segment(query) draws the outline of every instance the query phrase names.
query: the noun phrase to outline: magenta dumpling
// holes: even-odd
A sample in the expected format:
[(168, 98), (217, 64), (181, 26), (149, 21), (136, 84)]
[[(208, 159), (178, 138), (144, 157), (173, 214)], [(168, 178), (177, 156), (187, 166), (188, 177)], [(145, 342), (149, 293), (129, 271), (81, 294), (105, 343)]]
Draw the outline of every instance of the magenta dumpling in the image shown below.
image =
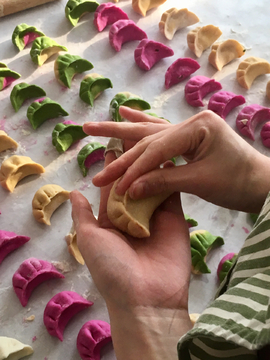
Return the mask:
[(65, 278), (50, 262), (33, 258), (29, 258), (22, 263), (18, 269), (14, 274), (12, 280), (14, 290), (20, 301), (22, 306), (26, 306), (29, 299), (33, 290), (39, 285), (43, 282), (52, 278)]
[(75, 292), (69, 291), (64, 291), (57, 294), (48, 302), (44, 311), (43, 321), (46, 328), (50, 335), (58, 338), (63, 342), (63, 333), (66, 326), (70, 319), (74, 316), (79, 312), (93, 305), (93, 302), (87, 300)]
[(173, 62), (167, 70), (165, 76), (165, 87), (168, 89), (172, 86), (182, 81), (200, 68), (200, 67), (199, 63), (195, 60), (191, 58), (180, 58)]
[(245, 103), (245, 98), (241, 95), (237, 95), (231, 92), (225, 91), (219, 91), (211, 96), (211, 97), (208, 104), (208, 109), (214, 112), (225, 120), (226, 117), (232, 109)]
[(164, 58), (169, 57), (174, 55), (174, 51), (169, 47), (159, 42), (147, 39), (143, 39), (135, 50), (134, 55), (134, 57), (135, 61), (140, 68), (144, 70), (149, 70), (159, 61)]
[(255, 140), (254, 133), (257, 124), (270, 120), (270, 109), (266, 107), (261, 106), (257, 104), (253, 104), (243, 108), (239, 113), (236, 120), (236, 125), (238, 129), (241, 134), (248, 137), (252, 140)]
[(263, 125), (265, 126), (263, 126), (260, 134), (262, 139), (263, 145), (269, 148), (270, 148), (270, 122), (268, 122)]
[(96, 27), (99, 32), (103, 31), (106, 26), (114, 23), (119, 20), (128, 19), (129, 19), (127, 14), (120, 8), (114, 4), (110, 2), (99, 5), (97, 8), (94, 15), (94, 23)]
[(30, 237), (19, 235), (15, 234), (17, 233), (1, 230), (0, 231), (0, 264), (8, 254), (23, 245), (30, 240)]
[(203, 102), (202, 101), (203, 99), (208, 93), (223, 89), (222, 88), (222, 85), (218, 82), (213, 79), (203, 76), (195, 76), (190, 79), (186, 84), (185, 89), (185, 97), (188, 104), (195, 107), (200, 107), (204, 106)]
[(147, 34), (141, 29), (131, 20), (119, 20), (113, 24), (110, 29), (109, 34), (109, 40), (112, 47), (118, 52), (120, 51), (123, 44), (127, 42), (137, 40), (141, 40), (147, 38)]
[(77, 348), (79, 353), (82, 360), (100, 360), (100, 352), (102, 347), (108, 343), (112, 341), (110, 325), (106, 322), (99, 320), (91, 320), (85, 323), (79, 332), (77, 339)]

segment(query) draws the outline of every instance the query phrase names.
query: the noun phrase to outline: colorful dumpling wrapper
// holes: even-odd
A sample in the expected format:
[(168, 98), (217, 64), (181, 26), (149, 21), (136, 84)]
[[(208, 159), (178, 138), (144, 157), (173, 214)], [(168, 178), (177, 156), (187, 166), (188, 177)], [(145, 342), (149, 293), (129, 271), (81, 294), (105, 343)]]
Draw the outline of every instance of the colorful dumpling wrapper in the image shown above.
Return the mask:
[(50, 38), (45, 36), (41, 36), (41, 37), (36, 38), (33, 43), (30, 51), (30, 55), (33, 62), (38, 65), (41, 66), (53, 55), (61, 51), (69, 51), (66, 47), (59, 44), (57, 42)]
[(157, 7), (166, 2), (166, 0), (132, 0), (132, 6), (134, 11), (143, 16), (146, 16), (147, 11), (148, 11), (153, 8)]
[(232, 266), (233, 266), (237, 258), (237, 254), (233, 253), (230, 253), (226, 255), (221, 259), (217, 269), (217, 275), (220, 282), (221, 282), (224, 280)]
[(134, 58), (137, 65), (142, 69), (147, 71), (151, 69), (157, 62), (164, 58), (169, 57), (174, 55), (174, 51), (169, 47), (159, 42), (147, 39), (143, 39), (135, 50), (134, 54)]
[(191, 58), (180, 58), (173, 62), (167, 70), (165, 76), (165, 85), (166, 89), (168, 89), (172, 86), (182, 81), (193, 73), (197, 71), (200, 67), (199, 63), (195, 60)]
[(7, 65), (5, 63), (1, 62), (0, 63), (0, 68), (7, 68)]
[(106, 3), (104, 3), (99, 5), (95, 12), (94, 17), (94, 24), (99, 32), (103, 31), (106, 27), (107, 26), (112, 24), (119, 20), (127, 20), (129, 19), (127, 14), (120, 8), (114, 4), (110, 2)]
[(238, 129), (241, 134), (248, 137), (252, 140), (255, 141), (254, 132), (257, 125), (258, 124), (270, 120), (270, 108), (264, 107), (257, 104), (253, 104), (243, 108), (239, 113), (236, 119), (236, 125)]
[(190, 233), (191, 252), (192, 264), (192, 273), (196, 274), (209, 273), (211, 272), (206, 263), (205, 259), (210, 250), (216, 247), (223, 245), (224, 241), (222, 237), (218, 236), (214, 236), (209, 232), (205, 230), (197, 230)]
[(214, 43), (222, 34), (221, 30), (217, 27), (213, 25), (207, 25), (202, 27), (198, 27), (190, 31), (187, 35), (187, 43), (189, 48), (197, 57), (201, 57), (202, 53)]
[(244, 97), (241, 95), (237, 95), (231, 92), (225, 91), (220, 91), (214, 94), (213, 94), (209, 100), (208, 107), (208, 109), (214, 112), (225, 120), (230, 111), (236, 107), (242, 105), (246, 102)]
[(203, 99), (208, 93), (223, 89), (222, 88), (222, 85), (218, 82), (213, 79), (203, 76), (194, 76), (186, 83), (185, 88), (185, 98), (188, 104), (195, 107), (200, 107), (204, 106), (203, 102), (202, 101)]
[(175, 8), (171, 8), (163, 13), (161, 19), (159, 23), (159, 27), (160, 31), (168, 40), (172, 40), (174, 36), (174, 35), (178, 30), (194, 24), (198, 22), (199, 22), (199, 18), (193, 13), (188, 10), (187, 8), (179, 9)]
[(93, 305), (93, 302), (87, 300), (75, 292), (69, 291), (62, 291), (54, 296), (47, 304), (44, 311), (43, 321), (46, 328), (50, 335), (57, 337), (61, 341), (63, 341), (63, 334), (66, 326), (70, 319), (74, 316), (79, 312)]
[(22, 343), (16, 339), (8, 337), (0, 336), (0, 359), (3, 360), (18, 360), (32, 354), (34, 352), (32, 347), (28, 345)]
[(263, 145), (266, 147), (270, 148), (270, 122), (268, 122), (264, 124), (261, 130), (260, 134), (262, 141)]
[(51, 224), (50, 220), (52, 215), (59, 206), (69, 199), (70, 192), (64, 189), (60, 186), (55, 184), (46, 184), (37, 190), (33, 198), (32, 203), (32, 212), (35, 219), (39, 222), (50, 226)]
[(0, 153), (6, 150), (11, 149), (17, 149), (18, 145), (18, 143), (10, 137), (9, 137), (5, 131), (1, 130), (0, 131)]
[(10, 96), (10, 100), (13, 107), (16, 112), (20, 109), (24, 102), (25, 101), (32, 98), (46, 96), (46, 92), (40, 87), (36, 85), (30, 85), (26, 83), (22, 82), (14, 86), (11, 92)]
[(130, 41), (138, 40), (147, 39), (147, 34), (140, 28), (136, 25), (134, 21), (130, 20), (117, 20), (111, 27), (109, 31), (109, 41), (111, 46), (118, 52), (121, 50), (123, 44)]
[(95, 1), (91, 0), (69, 0), (66, 5), (65, 8), (65, 12), (66, 18), (71, 22), (72, 26), (76, 26), (81, 17), (86, 13), (93, 12), (95, 12), (99, 5), (99, 3)]
[(64, 275), (59, 272), (50, 262), (44, 260), (40, 260), (33, 257), (32, 258), (26, 259), (19, 267), (14, 274), (12, 280), (13, 287), (16, 294), (19, 300), (24, 308), (26, 306), (31, 295), (34, 289), (43, 282), (53, 278), (64, 278)]
[(184, 216), (189, 228), (192, 227), (194, 227), (198, 225), (198, 222), (194, 219), (190, 217), (191, 216), (185, 214)]
[(37, 37), (44, 36), (45, 36), (45, 34), (37, 29), (36, 27), (27, 25), (28, 24), (23, 23), (17, 26), (16, 26), (13, 32), (12, 37), (12, 41), (13, 43), (20, 51), (24, 49), (26, 45), (34, 41)]
[(94, 100), (104, 91), (109, 88), (113, 88), (113, 85), (110, 79), (96, 73), (92, 73), (85, 76), (80, 85), (80, 90), (79, 95), (81, 99), (82, 100), (91, 106), (95, 105), (94, 104)]
[(62, 86), (70, 88), (71, 86), (71, 82), (73, 78), (76, 74), (82, 73), (86, 71), (90, 70), (94, 67), (92, 63), (87, 60), (80, 57), (81, 56), (66, 54), (62, 54), (64, 55), (59, 55), (54, 64), (54, 70), (55, 76), (57, 80)]
[(102, 347), (108, 343), (112, 341), (110, 325), (107, 322), (99, 320), (90, 320), (83, 325), (78, 334), (77, 339), (77, 348), (79, 353), (82, 360), (100, 360), (100, 352)]
[(76, 261), (82, 265), (86, 264), (79, 249), (77, 243), (77, 234), (73, 224), (70, 231), (65, 237), (66, 242), (68, 246), (68, 252), (74, 257)]
[(258, 76), (270, 73), (270, 63), (264, 59), (255, 57), (249, 57), (245, 59), (240, 63), (236, 72), (237, 82), (238, 80), (239, 85), (248, 90), (251, 86), (254, 81)]
[(214, 44), (212, 45), (211, 52), (209, 55), (208, 60), (210, 64), (220, 71), (222, 68), (233, 60), (241, 57), (244, 55), (246, 50), (244, 48), (237, 40), (232, 39), (228, 39), (228, 40), (221, 42), (223, 43)]
[(54, 118), (58, 118), (60, 116), (67, 116), (69, 115), (58, 103), (54, 101), (49, 98), (48, 98), (43, 99), (38, 101), (34, 101), (28, 108), (27, 113), (27, 117), (29, 121), (33, 128), (33, 129), (37, 129), (40, 126), (47, 120)]
[(121, 106), (125, 106), (129, 107), (133, 109), (142, 110), (147, 110), (151, 108), (150, 104), (136, 95), (132, 94), (129, 92), (121, 92), (117, 94), (116, 94), (114, 98), (111, 100), (110, 104), (110, 108), (109, 112), (114, 121), (118, 122), (122, 121), (122, 118), (119, 113), (119, 107)]
[(70, 123), (70, 121), (66, 121), (68, 122), (60, 123), (56, 124), (56, 125), (52, 133), (52, 143), (55, 147), (58, 152), (62, 153), (69, 149), (70, 146), (74, 143), (88, 136), (83, 130), (82, 126), (75, 123)]
[(18, 73), (12, 70), (7, 67), (0, 67), (0, 91), (1, 91), (7, 87), (16, 80), (22, 76)]
[(30, 237), (25, 236), (16, 234), (16, 233), (3, 230), (0, 230), (0, 264), (1, 264), (5, 257), (10, 253), (20, 247), (26, 243), (30, 240)]
[(2, 162), (0, 170), (0, 182), (1, 186), (11, 192), (13, 192), (19, 181), (27, 176), (36, 174), (40, 174), (46, 172), (43, 166), (33, 161), (30, 157), (24, 156), (13, 155)]
[(103, 160), (104, 160), (104, 155), (106, 148), (107, 147), (103, 145), (98, 142), (93, 142), (84, 146), (79, 152), (77, 156), (77, 160), (80, 168), (84, 177), (86, 176), (89, 169), (91, 165), (98, 161)]

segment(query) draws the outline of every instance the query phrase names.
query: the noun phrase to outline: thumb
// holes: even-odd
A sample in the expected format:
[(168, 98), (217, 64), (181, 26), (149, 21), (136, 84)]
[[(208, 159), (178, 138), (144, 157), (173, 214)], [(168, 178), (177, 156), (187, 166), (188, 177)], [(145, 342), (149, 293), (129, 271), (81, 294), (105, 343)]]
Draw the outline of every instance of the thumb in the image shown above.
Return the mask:
[(87, 236), (88, 237), (93, 231), (99, 227), (98, 222), (94, 216), (90, 205), (87, 199), (79, 192), (79, 191), (75, 190), (70, 193), (70, 200), (72, 204), (72, 218), (74, 223), (74, 227), (77, 233), (78, 242), (82, 242), (81, 240)]
[(183, 192), (196, 194), (198, 191), (198, 183), (200, 183), (200, 179), (197, 175), (200, 173), (198, 163), (196, 165), (189, 162), (189, 164), (177, 166), (178, 167), (169, 167), (158, 169), (156, 169), (145, 174), (140, 177), (132, 183), (128, 191), (131, 198), (135, 200), (144, 198), (156, 195), (165, 192)]

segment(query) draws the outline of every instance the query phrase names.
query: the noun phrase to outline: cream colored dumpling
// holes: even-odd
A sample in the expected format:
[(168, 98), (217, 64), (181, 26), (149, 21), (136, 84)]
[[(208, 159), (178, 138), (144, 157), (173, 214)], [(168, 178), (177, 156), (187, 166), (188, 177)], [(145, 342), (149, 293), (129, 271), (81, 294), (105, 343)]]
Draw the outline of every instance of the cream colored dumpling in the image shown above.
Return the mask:
[(198, 22), (199, 22), (199, 18), (193, 13), (188, 10), (187, 8), (179, 9), (175, 8), (171, 8), (162, 14), (161, 20), (159, 23), (159, 28), (160, 30), (164, 35), (167, 39), (172, 40), (173, 37), (177, 30), (194, 24)]
[(10, 137), (9, 137), (5, 131), (1, 130), (0, 131), (0, 152), (5, 151), (5, 150), (14, 148), (15, 150), (18, 146), (18, 143)]
[(69, 234), (66, 235), (65, 239), (67, 243), (69, 252), (76, 260), (78, 262), (83, 265), (85, 264), (85, 262), (83, 258), (77, 245), (77, 234), (74, 228), (74, 223), (69, 233)]
[(27, 345), (24, 344), (17, 340), (13, 338), (8, 337), (0, 336), (0, 360), (6, 360), (4, 359), (11, 360), (18, 360), (33, 353), (33, 350), (31, 346)]
[(24, 156), (13, 155), (4, 161), (3, 162), (0, 169), (0, 182), (1, 186), (8, 190), (8, 191), (13, 192), (18, 182), (27, 176), (35, 174), (40, 174), (46, 172), (42, 165), (34, 162), (30, 157)]
[(146, 15), (146, 12), (153, 8), (157, 7), (166, 2), (166, 0), (132, 0), (132, 6), (134, 11), (144, 16)]
[(32, 209), (34, 217), (38, 222), (43, 223), (47, 225), (51, 225), (50, 219), (55, 210), (64, 202), (69, 199), (70, 192), (63, 189), (61, 186), (53, 184), (47, 184), (39, 189), (35, 194), (32, 203)]
[(203, 51), (210, 47), (221, 35), (222, 34), (221, 30), (217, 27), (213, 25), (207, 25), (203, 27), (198, 27), (195, 29), (190, 31), (187, 35), (187, 43), (190, 50), (194, 52), (197, 57), (199, 57), (202, 55)]
[(109, 220), (119, 229), (125, 232), (134, 237), (141, 238), (150, 236), (149, 223), (151, 217), (155, 210), (171, 193), (166, 192), (159, 195), (153, 196), (145, 199), (135, 200), (130, 198), (127, 191), (123, 196), (117, 195), (115, 191), (116, 186), (119, 178), (114, 184), (110, 192), (107, 204), (107, 212)]
[(255, 57), (248, 57), (240, 63), (236, 73), (238, 83), (244, 88), (249, 90), (254, 80), (259, 76), (265, 74), (270, 73), (270, 63), (264, 59)]
[(224, 66), (233, 60), (237, 58), (239, 58), (245, 54), (245, 50), (243, 46), (237, 41), (233, 39), (229, 39), (219, 44), (213, 44), (208, 60), (217, 70), (221, 70)]
[(199, 313), (191, 313), (193, 314), (189, 314), (190, 319), (193, 326), (194, 326), (195, 323), (198, 319), (200, 315)]

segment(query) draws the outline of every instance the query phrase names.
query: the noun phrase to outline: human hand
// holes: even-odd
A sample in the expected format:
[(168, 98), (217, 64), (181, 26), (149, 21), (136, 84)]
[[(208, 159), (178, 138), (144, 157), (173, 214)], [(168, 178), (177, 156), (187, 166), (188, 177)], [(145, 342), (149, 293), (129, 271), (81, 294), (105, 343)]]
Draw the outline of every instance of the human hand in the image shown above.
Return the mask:
[[(100, 206), (98, 220), (94, 216), (87, 200), (77, 191), (71, 192), (72, 215), (77, 236), (77, 243), (96, 285), (106, 302), (109, 312), (114, 346), (116, 354), (118, 360), (156, 360), (177, 359), (177, 353), (176, 349), (178, 338), (192, 327), (188, 315), (188, 292), (191, 264), (190, 243), (188, 229), (182, 212), (179, 194), (175, 193), (164, 202), (154, 213), (151, 224), (151, 237), (143, 239), (137, 239), (117, 231), (110, 222), (107, 216), (107, 200), (112, 184), (101, 188)], [(112, 151), (106, 155), (105, 164), (108, 165), (115, 157)]]
[[(178, 191), (191, 193), (217, 205), (237, 210), (255, 213), (259, 212), (270, 189), (270, 159), (257, 151), (237, 134), (225, 121), (211, 111), (204, 111), (176, 125), (161, 123), (147, 124), (148, 118), (141, 112), (124, 107), (120, 107), (120, 114), (133, 123), (89, 123), (84, 125), (84, 131), (92, 135), (110, 136), (137, 141), (137, 144), (92, 179), (95, 186), (103, 186), (123, 176), (116, 189), (117, 194), (122, 195), (128, 189), (131, 198), (136, 199), (147, 197), (166, 191)], [(180, 155), (186, 160), (187, 164), (171, 168), (159, 168), (160, 165), (171, 158)]]

